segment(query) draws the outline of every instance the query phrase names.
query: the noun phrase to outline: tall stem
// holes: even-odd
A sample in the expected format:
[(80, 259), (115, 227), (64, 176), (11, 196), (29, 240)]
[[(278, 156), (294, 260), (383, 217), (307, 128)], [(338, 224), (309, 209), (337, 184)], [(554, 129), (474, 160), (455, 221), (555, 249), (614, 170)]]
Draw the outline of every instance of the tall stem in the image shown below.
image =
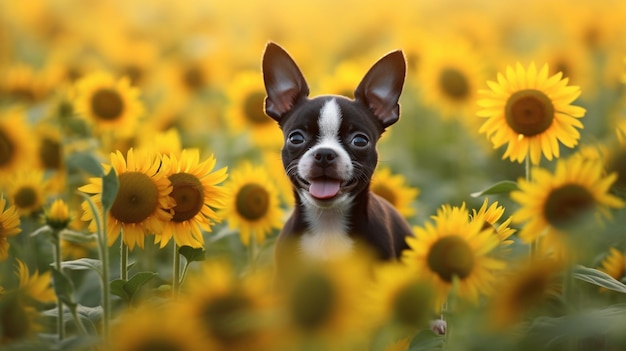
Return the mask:
[(110, 308), (110, 289), (109, 282), (110, 278), (108, 245), (107, 234), (107, 213), (105, 212), (103, 216), (101, 225), (102, 229), (99, 240), (100, 257), (102, 264), (102, 273), (101, 277), (102, 289), (102, 306), (103, 310), (102, 331), (103, 338), (107, 341), (109, 334)]
[(174, 248), (173, 259), (173, 267), (172, 290), (174, 296), (178, 295), (180, 284), (181, 259), (179, 252), (179, 247), (174, 240), (173, 243)]
[[(527, 182), (531, 182), (532, 180), (532, 170), (531, 163), (529, 155), (527, 155), (525, 159), (525, 178)], [(529, 244), (529, 255), (531, 259), (535, 257), (537, 253), (538, 249), (538, 242), (539, 238), (536, 239), (536, 240)]]
[(123, 235), (123, 229), (122, 231), (120, 249), (120, 279), (124, 281), (128, 281), (128, 252), (129, 254), (128, 245), (125, 243)]
[[(57, 307), (58, 311), (57, 322), (57, 328), (59, 340), (63, 340), (65, 337), (64, 314), (63, 311), (63, 303), (61, 299), (57, 298)], [(55, 229), (53, 235), (55, 246), (55, 267), (58, 272), (61, 272), (61, 264), (62, 260), (61, 251), (61, 233)]]

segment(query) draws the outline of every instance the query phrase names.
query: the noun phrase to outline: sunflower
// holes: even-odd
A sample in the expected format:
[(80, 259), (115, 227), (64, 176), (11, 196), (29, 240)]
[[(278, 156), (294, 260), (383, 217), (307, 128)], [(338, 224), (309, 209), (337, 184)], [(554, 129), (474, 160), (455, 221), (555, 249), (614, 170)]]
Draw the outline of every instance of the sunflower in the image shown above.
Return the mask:
[(495, 231), (495, 233), (501, 242), (501, 245), (508, 246), (514, 242), (509, 237), (517, 231), (510, 227), (512, 220), (511, 216), (499, 225), (498, 222), (504, 214), (505, 210), (503, 206), (499, 206), (497, 201), (488, 206), (488, 200), (486, 197), (480, 209), (477, 211), (473, 208), (472, 220), (482, 221), (485, 226), (491, 226)]
[(106, 344), (106, 350), (115, 351), (144, 351), (151, 350), (174, 351), (199, 351), (206, 350), (199, 335), (191, 328), (190, 321), (184, 318), (177, 318), (172, 312), (172, 308), (169, 304), (157, 306), (151, 303), (144, 303), (139, 306), (127, 309), (113, 323), (109, 338)]
[(259, 270), (254, 273), (240, 276), (235, 272), (231, 264), (224, 261), (211, 260), (203, 263), (198, 271), (193, 272), (188, 278), (179, 296), (174, 302), (173, 310), (174, 314), (173, 318), (190, 323), (189, 327), (199, 339), (203, 349), (216, 350), (259, 350), (268, 349), (272, 339), (272, 330), (274, 325), (269, 317), (274, 306), (273, 296), (271, 292), (271, 279), (264, 271)]
[(7, 259), (8, 255), (9, 244), (7, 238), (14, 236), (21, 232), (19, 214), (14, 206), (7, 206), (7, 200), (2, 196), (0, 196), (0, 261), (3, 261)]
[(19, 288), (22, 294), (32, 300), (41, 303), (50, 303), (56, 301), (56, 295), (52, 286), (51, 272), (49, 271), (41, 274), (36, 270), (31, 276), (27, 265), (17, 258), (17, 271), (16, 273), (19, 279)]
[(527, 243), (533, 242), (544, 237), (546, 247), (562, 247), (563, 239), (567, 238), (566, 233), (578, 232), (601, 219), (610, 217), (609, 209), (624, 207), (624, 202), (609, 192), (611, 186), (615, 181), (617, 177), (615, 173), (604, 175), (601, 162), (597, 160), (590, 160), (580, 157), (570, 157), (564, 160), (558, 160), (553, 174), (545, 168), (536, 167), (531, 171), (532, 180), (519, 179), (519, 189), (510, 194), (511, 198), (521, 206), (512, 216), (514, 223), (525, 223), (519, 234), (520, 239)]
[[(119, 189), (115, 199), (106, 219), (108, 224), (107, 229), (108, 245), (112, 246), (122, 231), (124, 241), (132, 251), (136, 244), (143, 249), (144, 243), (144, 234), (158, 234), (162, 232), (166, 222), (173, 218), (169, 211), (175, 204), (174, 199), (169, 196), (172, 190), (172, 186), (167, 176), (168, 169), (162, 161), (160, 155), (145, 151), (129, 149), (126, 161), (120, 151), (111, 154), (111, 165), (105, 165), (107, 173), (112, 168), (118, 175)], [(79, 191), (90, 194), (94, 203), (101, 212), (102, 206), (101, 200), (102, 184), (102, 178), (89, 178), (89, 184), (79, 187)], [(84, 201), (82, 205), (83, 211), (82, 220), (90, 221), (89, 230), (93, 231), (97, 230), (94, 216), (88, 203)]]
[(368, 332), (378, 325), (380, 318), (372, 318), (372, 313), (368, 310), (371, 306), (364, 292), (371, 282), (370, 257), (360, 250), (357, 254), (346, 256), (336, 260), (299, 262), (295, 263), (293, 275), (288, 279), (282, 281), (279, 296), (284, 328), (280, 333), (293, 349), (306, 349), (308, 345), (314, 349), (329, 349), (345, 350), (347, 345), (356, 345), (369, 336)]
[(352, 60), (346, 60), (338, 64), (332, 75), (324, 76), (319, 82), (319, 88), (318, 90), (324, 94), (332, 94), (344, 96), (351, 98), (353, 98), (353, 94), (356, 87), (363, 75), (363, 66)]
[(529, 262), (523, 263), (503, 277), (497, 287), (497, 292), (489, 302), (488, 309), (490, 316), (491, 327), (499, 329), (507, 328), (538, 312), (541, 307), (546, 307), (551, 298), (558, 296), (561, 281), (560, 276), (564, 266), (556, 261), (544, 259), (536, 259)]
[(368, 306), (372, 307), (372, 318), (380, 320), (381, 325), (390, 324), (404, 332), (414, 332), (425, 327), (438, 309), (435, 305), (433, 284), (419, 277), (414, 268), (397, 262), (377, 266), (374, 272), (374, 283), (369, 295)]
[(210, 232), (213, 224), (221, 220), (215, 210), (223, 207), (227, 200), (227, 194), (219, 184), (227, 178), (227, 169), (223, 168), (214, 171), (216, 160), (213, 155), (202, 162), (199, 161), (199, 151), (195, 149), (184, 149), (179, 156), (172, 154), (164, 159), (164, 163), (169, 163), (170, 173), (168, 177), (172, 185), (172, 190), (170, 197), (174, 199), (176, 204), (172, 210), (173, 217), (166, 224), (162, 232), (154, 238), (163, 248), (169, 241), (173, 237), (178, 246), (202, 247), (204, 243), (202, 231)]
[(183, 148), (180, 135), (177, 129), (173, 127), (161, 132), (153, 131), (142, 133), (142, 138), (139, 143), (139, 148), (147, 147), (163, 155), (175, 154), (179, 156)]
[(421, 60), (418, 75), (418, 82), (426, 104), (435, 108), (441, 112), (441, 117), (445, 119), (455, 118), (464, 121), (475, 113), (475, 103), (477, 96), (476, 92), (479, 85), (483, 80), (483, 69), (477, 51), (465, 40), (456, 38), (447, 40), (446, 45), (431, 45), (429, 50), (425, 50)]
[(282, 133), (274, 121), (264, 113), (264, 102), (266, 95), (261, 74), (257, 72), (242, 72), (235, 77), (232, 82), (227, 91), (229, 101), (228, 116), (227, 120), (231, 123), (231, 128), (235, 133), (250, 132), (254, 144), (264, 148), (279, 149), (282, 145), (283, 138)]
[(43, 76), (34, 71), (32, 67), (23, 63), (18, 63), (8, 68), (4, 73), (2, 79), (2, 85), (0, 89), (4, 96), (10, 97), (14, 100), (31, 104), (42, 99), (46, 91), (47, 90), (43, 80)]
[(4, 177), (13, 174), (18, 168), (29, 166), (32, 160), (36, 159), (36, 152), (31, 141), (32, 137), (32, 133), (28, 125), (25, 120), (23, 112), (15, 109), (0, 112), (0, 176)]
[(492, 290), (492, 284), (495, 278), (494, 271), (500, 270), (505, 267), (504, 262), (488, 256), (492, 250), (498, 246), (499, 240), (493, 233), (493, 228), (484, 226), (483, 222), (478, 220), (470, 221), (469, 214), (464, 204), (460, 207), (442, 206), (432, 218), (435, 224), (428, 222), (422, 227), (415, 227), (415, 237), (406, 237), (410, 249), (403, 252), (402, 260), (410, 266), (415, 267), (419, 276), (433, 282), (436, 294), (435, 303), (439, 307), (443, 304), (452, 288), (458, 282), (458, 296), (477, 304), (480, 294), (490, 294)]
[(31, 215), (41, 210), (45, 202), (48, 186), (48, 182), (44, 178), (44, 173), (40, 170), (35, 169), (33, 170), (20, 170), (11, 178), (7, 182), (5, 186), (8, 196), (20, 215), (25, 216)]
[(598, 269), (603, 272), (609, 275), (615, 279), (621, 281), (626, 275), (626, 258), (623, 251), (617, 249), (612, 246), (609, 250), (609, 254), (602, 260), (601, 265)]
[(238, 229), (242, 243), (247, 246), (250, 242), (250, 237), (254, 236), (256, 243), (261, 243), (272, 230), (282, 228), (282, 214), (279, 205), (278, 193), (266, 170), (261, 167), (256, 167), (246, 162), (232, 172), (226, 187), (230, 197), (225, 205), (222, 218), (226, 218), (231, 229)]
[(406, 179), (400, 174), (395, 175), (391, 173), (391, 170), (387, 168), (381, 168), (374, 173), (370, 187), (373, 192), (386, 200), (390, 203), (406, 218), (412, 217), (415, 213), (415, 209), (411, 205), (415, 200), (419, 193), (419, 189), (410, 187), (406, 183)]
[(44, 215), (46, 224), (53, 229), (58, 231), (67, 228), (71, 220), (69, 208), (67, 204), (61, 199), (56, 199), (50, 206)]
[(478, 117), (487, 119), (478, 131), (486, 134), (496, 148), (508, 143), (503, 159), (508, 157), (513, 161), (522, 162), (527, 156), (534, 165), (539, 164), (542, 153), (549, 160), (559, 157), (559, 142), (569, 148), (576, 146), (581, 133), (575, 128), (584, 128), (579, 119), (585, 115), (585, 109), (570, 104), (581, 94), (578, 86), (568, 86), (568, 78), (562, 79), (562, 72), (548, 77), (548, 67), (546, 63), (538, 72), (533, 62), (526, 70), (519, 62), (515, 69), (507, 66), (506, 75), (498, 73), (497, 82), (487, 81), (488, 89), (482, 89), (478, 92), (482, 98), (478, 100), (478, 104), (482, 109), (477, 112)]
[(76, 82), (77, 95), (75, 101), (75, 109), (77, 113), (90, 121), (95, 125), (98, 132), (114, 132), (116, 137), (127, 137), (133, 135), (137, 126), (139, 117), (143, 114), (144, 107), (139, 98), (139, 90), (131, 86), (128, 78), (115, 79), (112, 75), (104, 72), (96, 72), (85, 77)]

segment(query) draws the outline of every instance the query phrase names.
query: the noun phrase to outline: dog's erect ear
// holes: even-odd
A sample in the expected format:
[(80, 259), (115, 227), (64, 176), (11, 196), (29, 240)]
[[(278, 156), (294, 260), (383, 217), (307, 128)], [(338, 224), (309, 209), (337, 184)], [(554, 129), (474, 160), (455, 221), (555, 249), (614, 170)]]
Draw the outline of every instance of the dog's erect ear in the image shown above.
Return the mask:
[(309, 89), (304, 77), (299, 68), (295, 62), (283, 48), (271, 42), (267, 44), (263, 57), (262, 64), (263, 77), (267, 95), (265, 102), (265, 110), (267, 115), (278, 121), (282, 118), (282, 116), (292, 108), (297, 100), (309, 95)]
[(356, 89), (354, 93), (355, 98), (365, 103), (373, 113), (380, 121), (385, 128), (395, 123), (399, 118), (399, 107), (398, 102), (404, 83), (406, 72), (406, 62), (402, 51), (397, 50), (388, 54), (375, 63), (366, 74)]

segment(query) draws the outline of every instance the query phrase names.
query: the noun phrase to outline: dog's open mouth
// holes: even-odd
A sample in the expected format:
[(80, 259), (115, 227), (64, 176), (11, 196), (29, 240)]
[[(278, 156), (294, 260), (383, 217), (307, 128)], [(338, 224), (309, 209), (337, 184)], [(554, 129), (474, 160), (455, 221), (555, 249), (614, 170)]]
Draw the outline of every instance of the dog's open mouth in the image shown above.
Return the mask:
[(308, 180), (300, 178), (299, 179), (302, 184), (303, 188), (308, 189), (309, 194), (313, 197), (320, 200), (324, 200), (333, 198), (339, 194), (350, 191), (355, 183), (354, 179), (347, 182), (343, 182), (339, 179), (328, 177), (320, 177)]

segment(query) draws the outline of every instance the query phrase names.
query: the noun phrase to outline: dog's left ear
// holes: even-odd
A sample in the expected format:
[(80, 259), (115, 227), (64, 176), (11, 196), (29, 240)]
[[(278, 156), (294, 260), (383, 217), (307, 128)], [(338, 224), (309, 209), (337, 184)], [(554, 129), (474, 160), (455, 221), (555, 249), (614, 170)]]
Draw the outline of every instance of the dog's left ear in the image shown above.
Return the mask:
[(388, 54), (375, 63), (366, 74), (354, 92), (355, 99), (364, 102), (379, 120), (385, 128), (397, 122), (400, 113), (398, 101), (403, 88), (406, 72), (406, 63), (403, 52), (399, 50)]

